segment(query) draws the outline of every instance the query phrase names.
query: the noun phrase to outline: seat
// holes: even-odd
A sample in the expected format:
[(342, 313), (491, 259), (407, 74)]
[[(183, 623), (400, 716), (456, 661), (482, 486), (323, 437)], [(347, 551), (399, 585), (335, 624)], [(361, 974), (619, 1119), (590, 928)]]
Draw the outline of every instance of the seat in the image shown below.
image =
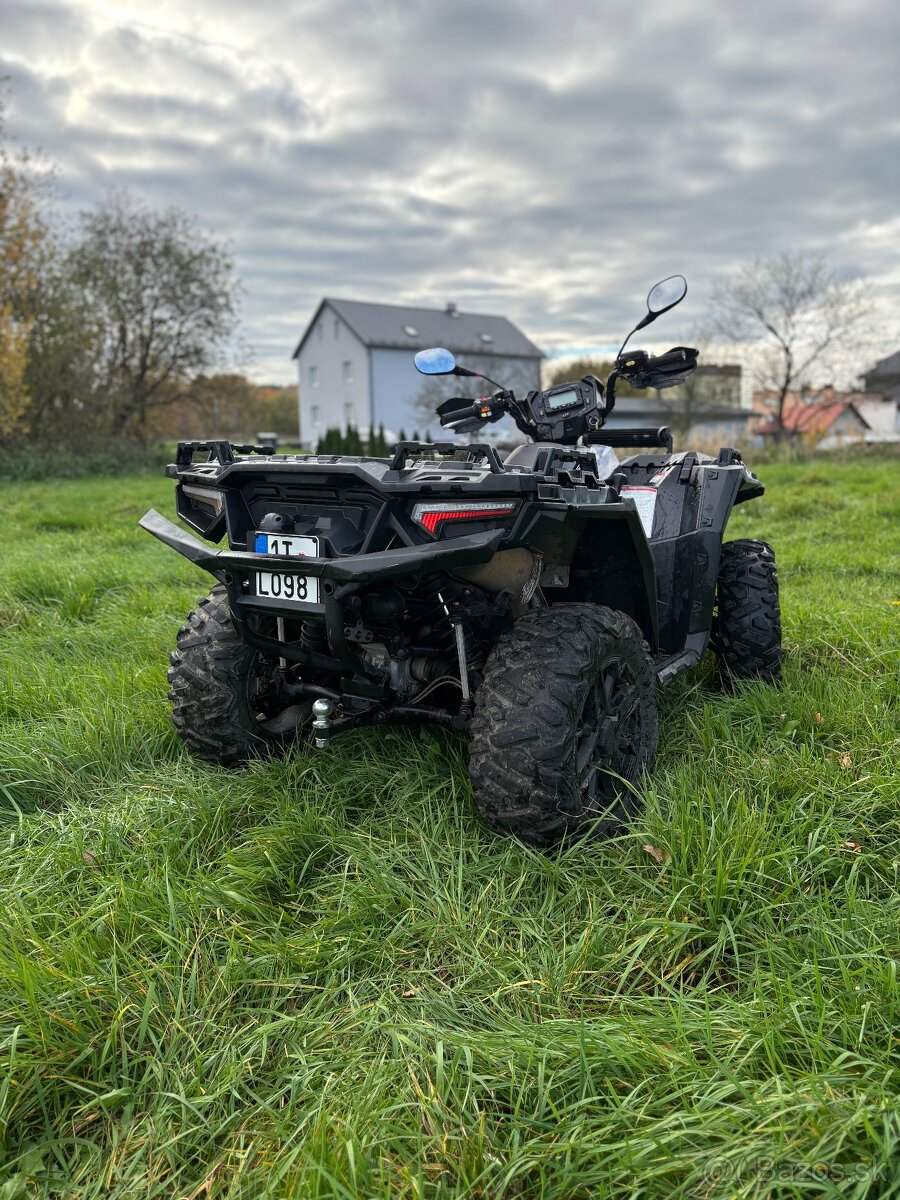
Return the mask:
[(608, 479), (618, 467), (618, 460), (615, 454), (610, 448), (601, 446), (583, 447), (576, 447), (555, 443), (526, 443), (516, 447), (509, 453), (504, 461), (504, 467), (540, 474), (548, 473), (551, 460), (558, 453), (570, 459), (575, 455), (592, 455), (595, 461), (598, 479)]

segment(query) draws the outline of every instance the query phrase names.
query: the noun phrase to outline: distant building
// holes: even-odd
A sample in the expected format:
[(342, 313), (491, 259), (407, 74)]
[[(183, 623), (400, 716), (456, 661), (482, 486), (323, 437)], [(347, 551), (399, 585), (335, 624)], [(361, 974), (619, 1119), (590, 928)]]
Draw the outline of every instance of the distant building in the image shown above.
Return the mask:
[(671, 395), (674, 402), (684, 395), (688, 387), (693, 389), (692, 399), (698, 408), (721, 409), (739, 409), (741, 405), (742, 369), (739, 364), (707, 364), (701, 363), (684, 384), (672, 389), (667, 389), (666, 396)]
[(900, 435), (900, 351), (877, 362), (873, 369), (864, 376), (866, 391), (880, 395), (882, 401), (878, 406), (864, 402), (858, 406), (875, 433), (891, 435)]
[[(856, 429), (868, 442), (900, 437), (900, 383), (896, 397), (870, 390), (847, 392), (838, 391), (831, 385), (816, 389), (809, 388), (788, 392), (785, 399), (785, 412), (797, 409), (799, 414), (794, 420), (801, 422), (815, 420), (809, 417), (801, 418), (798, 411), (805, 407), (818, 406), (833, 414), (836, 404), (852, 404), (855, 412), (866, 424), (866, 430)], [(757, 417), (763, 417), (757, 431), (764, 435), (770, 434), (777, 422), (778, 392), (772, 389), (754, 392), (752, 406)], [(843, 424), (853, 427), (854, 421), (851, 416)], [(872, 371), (865, 377), (866, 381), (877, 378)]]
[[(783, 434), (792, 439), (806, 439), (821, 444), (824, 440), (833, 445), (866, 438), (871, 432), (871, 426), (860, 410), (860, 404), (867, 400), (876, 400), (868, 393), (841, 393), (830, 387), (819, 389), (808, 389), (801, 392), (789, 392), (786, 397), (782, 420)], [(753, 394), (754, 410), (760, 418), (756, 432), (765, 438), (777, 437), (780, 433), (777, 417), (778, 392), (764, 391)]]
[(899, 351), (879, 361), (864, 377), (865, 386), (867, 391), (879, 392), (900, 402), (900, 351)]
[(618, 395), (613, 413), (605, 424), (610, 429), (642, 425), (670, 426), (677, 432), (679, 441), (692, 437), (721, 438), (723, 442), (744, 440), (748, 431), (748, 423), (754, 415), (750, 410), (741, 407), (742, 370), (739, 364), (701, 364), (682, 385), (637, 396)]
[(462, 365), (481, 372), (522, 394), (540, 386), (541, 351), (505, 317), (460, 312), (453, 304), (439, 310), (323, 298), (293, 352), (298, 371), (300, 438), (304, 444), (314, 444), (328, 428), (354, 426), (364, 433), (383, 424), (389, 439), (402, 431), (411, 436), (413, 431), (439, 433), (439, 426), (433, 410), (447, 395), (477, 395), (477, 381), (455, 377), (424, 377), (417, 372), (412, 358), (417, 350), (439, 345), (456, 353)]

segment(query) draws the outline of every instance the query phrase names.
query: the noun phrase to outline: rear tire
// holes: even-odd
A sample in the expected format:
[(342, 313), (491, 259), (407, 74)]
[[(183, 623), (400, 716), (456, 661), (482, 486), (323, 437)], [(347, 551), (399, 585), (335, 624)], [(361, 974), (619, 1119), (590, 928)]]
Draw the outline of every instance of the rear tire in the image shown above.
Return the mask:
[(173, 725), (192, 753), (207, 761), (228, 766), (239, 765), (255, 755), (278, 749), (294, 736), (299, 719), (307, 714), (290, 709), (267, 719), (254, 702), (261, 684), (273, 669), (255, 648), (245, 643), (231, 617), (225, 588), (216, 586), (208, 596), (199, 600), (197, 609), (188, 615), (187, 624), (179, 631), (176, 651), (171, 654), (168, 676)]
[(616, 832), (639, 806), (634, 792), (643, 770), (652, 770), (658, 736), (654, 673), (640, 630), (630, 617), (618, 611), (589, 604), (566, 604), (529, 611), (499, 640), (485, 664), (484, 681), (477, 694), (470, 751), (470, 772), (476, 804), (487, 827), (536, 847), (548, 848), (594, 824), (591, 832), (602, 837)]
[(722, 676), (727, 683), (756, 679), (773, 682), (781, 677), (782, 640), (778, 580), (774, 552), (766, 542), (741, 539), (722, 544), (717, 584), (717, 612), (713, 625), (713, 648), (718, 656)]

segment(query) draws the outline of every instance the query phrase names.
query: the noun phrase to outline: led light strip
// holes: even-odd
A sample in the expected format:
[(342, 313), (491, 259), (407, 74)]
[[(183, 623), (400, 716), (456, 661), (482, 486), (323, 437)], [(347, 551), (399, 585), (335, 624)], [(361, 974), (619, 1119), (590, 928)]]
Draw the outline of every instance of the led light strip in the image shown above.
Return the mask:
[(514, 510), (514, 504), (501, 502), (476, 502), (464, 505), (449, 503), (438, 504), (426, 503), (419, 503), (414, 506), (412, 515), (414, 520), (421, 524), (428, 532), (434, 534), (439, 524), (445, 521), (480, 519), (484, 517), (503, 516), (510, 515)]

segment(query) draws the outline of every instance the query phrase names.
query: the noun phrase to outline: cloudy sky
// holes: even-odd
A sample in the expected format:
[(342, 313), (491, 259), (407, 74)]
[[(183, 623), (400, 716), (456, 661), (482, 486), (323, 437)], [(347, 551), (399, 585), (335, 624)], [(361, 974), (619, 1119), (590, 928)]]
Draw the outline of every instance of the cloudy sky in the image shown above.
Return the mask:
[(0, 75), (10, 76), (10, 132), (58, 163), (62, 206), (77, 209), (124, 185), (155, 205), (178, 204), (233, 246), (244, 289), (244, 334), (254, 354), (250, 372), (260, 379), (290, 380), (292, 346), (322, 294), (505, 313), (551, 353), (613, 342), (641, 311), (648, 283), (677, 270), (689, 276), (691, 294), (660, 335), (676, 342), (704, 312), (712, 283), (743, 259), (801, 247), (825, 252), (846, 272), (867, 274), (886, 309), (900, 309), (900, 8), (896, 0), (605, 0), (253, 0), (120, 0), (3, 0), (0, 22)]

